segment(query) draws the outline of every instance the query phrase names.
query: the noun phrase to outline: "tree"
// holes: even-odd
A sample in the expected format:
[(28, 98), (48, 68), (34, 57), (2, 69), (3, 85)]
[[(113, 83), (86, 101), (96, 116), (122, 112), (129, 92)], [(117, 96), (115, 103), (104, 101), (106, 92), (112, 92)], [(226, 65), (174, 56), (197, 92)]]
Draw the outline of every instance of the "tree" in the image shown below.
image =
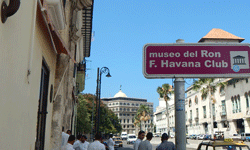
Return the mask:
[(151, 111), (148, 106), (144, 105), (140, 105), (139, 109), (138, 109), (136, 114), (134, 118), (135, 122), (134, 121), (134, 125), (139, 127), (140, 125), (140, 130), (142, 130), (142, 121), (147, 121), (152, 118), (150, 116)]
[(174, 93), (172, 89), (172, 86), (166, 83), (162, 85), (162, 87), (159, 86), (157, 89), (157, 93), (159, 94), (160, 98), (163, 98), (165, 100), (166, 104), (166, 111), (167, 109), (166, 114), (168, 125), (168, 135), (170, 135), (170, 131), (169, 116), (169, 110), (168, 101), (172, 98), (170, 97), (172, 93)]
[[(97, 105), (96, 104), (94, 100), (94, 107), (93, 106), (93, 100), (95, 99), (95, 95), (91, 94), (79, 94), (78, 97), (77, 117), (77, 133), (90, 133), (93, 127), (92, 124), (93, 123), (94, 126), (94, 121), (96, 120), (96, 109), (92, 109)], [(109, 110), (106, 105), (101, 102), (100, 105), (100, 124), (99, 131), (105, 133), (118, 133), (122, 131), (122, 128), (120, 122), (118, 118), (113, 112), (114, 111)], [(92, 118), (92, 111), (94, 116), (93, 117), (93, 121)]]

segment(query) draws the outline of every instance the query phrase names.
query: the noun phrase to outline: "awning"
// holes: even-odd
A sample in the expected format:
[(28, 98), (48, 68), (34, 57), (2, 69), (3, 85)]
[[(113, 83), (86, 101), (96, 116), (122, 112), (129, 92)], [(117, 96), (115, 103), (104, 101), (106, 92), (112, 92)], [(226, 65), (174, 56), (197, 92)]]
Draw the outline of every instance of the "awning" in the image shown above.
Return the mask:
[[(69, 55), (71, 59), (75, 62), (74, 58), (73, 58), (71, 53), (70, 53), (69, 49), (66, 45), (62, 39), (62, 38), (59, 33), (53, 25), (48, 14), (43, 11), (41, 11), (41, 6), (38, 2), (37, 17), (39, 20), (41, 26), (42, 24), (42, 28), (46, 36), (48, 36), (48, 39), (50, 39), (52, 47), (56, 49), (54, 50), (59, 54), (65, 54)], [(46, 4), (45, 7), (43, 9), (46, 8)]]

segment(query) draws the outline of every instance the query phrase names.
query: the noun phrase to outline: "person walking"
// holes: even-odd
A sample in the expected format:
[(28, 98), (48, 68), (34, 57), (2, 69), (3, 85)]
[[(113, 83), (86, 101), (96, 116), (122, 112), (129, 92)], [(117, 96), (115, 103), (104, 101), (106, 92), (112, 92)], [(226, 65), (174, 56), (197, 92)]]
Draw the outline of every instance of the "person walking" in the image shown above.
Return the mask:
[(144, 131), (140, 131), (138, 134), (138, 139), (135, 141), (134, 146), (134, 150), (138, 150), (138, 148), (141, 141), (142, 143), (142, 139), (143, 140), (145, 136), (145, 132)]
[(169, 142), (168, 140), (169, 136), (165, 133), (163, 133), (161, 139), (162, 143), (155, 149), (158, 150), (175, 150), (175, 146), (173, 142)]
[(83, 150), (87, 150), (88, 148), (89, 142), (87, 142), (87, 137), (84, 135), (82, 135), (82, 146)]
[(68, 143), (64, 146), (63, 150), (75, 150), (73, 147), (73, 145), (75, 141), (75, 136), (74, 135), (70, 135), (68, 141)]
[(140, 142), (138, 150), (152, 150), (152, 144), (150, 143), (151, 139), (152, 141), (153, 135), (150, 131), (148, 134), (147, 132), (146, 138), (148, 138), (144, 141)]
[(114, 150), (114, 147), (115, 143), (112, 138), (113, 138), (113, 134), (110, 134), (109, 136), (109, 140), (108, 138), (107, 143), (109, 150)]
[(75, 150), (82, 150), (82, 135), (78, 135), (77, 137), (77, 141), (74, 142), (73, 147)]
[(95, 141), (89, 144), (88, 149), (89, 150), (105, 150), (105, 148), (104, 144), (101, 143), (101, 139), (102, 139), (101, 133), (97, 133), (95, 136)]
[(66, 143), (67, 144), (69, 136), (70, 135), (64, 132), (64, 127), (62, 127), (62, 141), (61, 148), (65, 147)]

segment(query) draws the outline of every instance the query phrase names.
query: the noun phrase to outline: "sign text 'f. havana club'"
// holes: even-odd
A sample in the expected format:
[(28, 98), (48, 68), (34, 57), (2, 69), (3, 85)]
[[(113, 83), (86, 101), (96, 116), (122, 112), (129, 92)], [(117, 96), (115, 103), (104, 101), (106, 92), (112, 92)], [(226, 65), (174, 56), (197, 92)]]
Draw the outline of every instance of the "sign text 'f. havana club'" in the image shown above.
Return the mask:
[(243, 77), (250, 77), (249, 61), (250, 53), (250, 49), (249, 44), (232, 44), (196, 43), (187, 43), (183, 44), (146, 44), (143, 49), (143, 73), (146, 78), (171, 78), (175, 77), (192, 78), (219, 77), (221, 78), (226, 77), (242, 78)]

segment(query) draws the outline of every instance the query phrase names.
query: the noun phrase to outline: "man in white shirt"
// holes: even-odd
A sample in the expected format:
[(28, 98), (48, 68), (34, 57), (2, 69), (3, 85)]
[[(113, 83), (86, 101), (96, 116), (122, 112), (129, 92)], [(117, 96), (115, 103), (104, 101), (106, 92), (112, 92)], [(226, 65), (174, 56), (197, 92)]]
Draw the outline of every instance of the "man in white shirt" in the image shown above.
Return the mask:
[(105, 150), (105, 148), (104, 144), (101, 143), (101, 137), (102, 139), (101, 133), (97, 133), (95, 136), (95, 141), (89, 144), (88, 149), (89, 150)]
[(84, 134), (82, 137), (82, 146), (83, 150), (87, 150), (88, 148), (89, 142), (87, 142), (87, 138)]
[(69, 134), (65, 133), (64, 131), (64, 127), (62, 127), (62, 143), (61, 147), (63, 148), (67, 143), (68, 142)]
[(73, 148), (73, 144), (75, 141), (75, 136), (74, 135), (70, 135), (68, 141), (69, 142), (65, 145), (63, 150), (76, 150)]
[(140, 131), (138, 134), (138, 139), (135, 141), (134, 146), (134, 150), (138, 150), (139, 145), (142, 140), (143, 140), (145, 136), (145, 132), (144, 131)]
[(147, 132), (146, 138), (147, 136), (147, 140), (140, 142), (138, 150), (152, 150), (152, 144), (150, 143), (151, 139), (152, 141), (153, 135), (150, 131), (148, 134)]
[(82, 150), (82, 135), (78, 135), (77, 138), (78, 140), (74, 142), (73, 147), (75, 150)]
[(115, 143), (112, 138), (113, 136), (113, 134), (110, 134), (109, 136), (109, 140), (108, 138), (107, 143), (109, 150), (114, 150), (114, 147)]

